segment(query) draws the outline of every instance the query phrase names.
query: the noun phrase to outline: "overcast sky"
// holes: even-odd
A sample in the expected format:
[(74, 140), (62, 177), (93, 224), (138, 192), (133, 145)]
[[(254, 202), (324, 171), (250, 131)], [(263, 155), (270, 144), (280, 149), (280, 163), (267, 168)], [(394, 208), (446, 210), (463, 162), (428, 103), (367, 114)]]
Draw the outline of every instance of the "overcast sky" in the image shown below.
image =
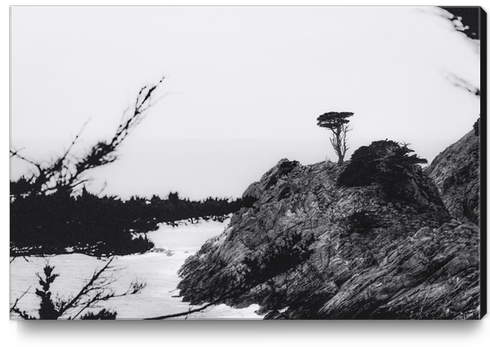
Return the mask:
[[(112, 136), (124, 110), (131, 105), (140, 87), (166, 76), (161, 88), (162, 100), (153, 107), (145, 120), (121, 147), (119, 161), (92, 172), (94, 180), (89, 190), (122, 196), (165, 196), (171, 191), (178, 191), (183, 196), (198, 200), (208, 196), (239, 197), (248, 186), (282, 158), (299, 161), (305, 165), (336, 158), (328, 140), (329, 132), (316, 126), (316, 117), (328, 111), (353, 111), (347, 158), (359, 147), (386, 138), (410, 144), (419, 156), (432, 160), (438, 153), (470, 131), (480, 112), (479, 99), (448, 81), (445, 76), (453, 73), (479, 87), (479, 54), (464, 36), (454, 31), (448, 21), (437, 15), (431, 7), (297, 7), (13, 7), (11, 15), (11, 144), (25, 156), (38, 160), (48, 160), (63, 151), (87, 121), (79, 148), (81, 153), (96, 141)], [(16, 178), (26, 170), (25, 166), (12, 161), (11, 177)]]

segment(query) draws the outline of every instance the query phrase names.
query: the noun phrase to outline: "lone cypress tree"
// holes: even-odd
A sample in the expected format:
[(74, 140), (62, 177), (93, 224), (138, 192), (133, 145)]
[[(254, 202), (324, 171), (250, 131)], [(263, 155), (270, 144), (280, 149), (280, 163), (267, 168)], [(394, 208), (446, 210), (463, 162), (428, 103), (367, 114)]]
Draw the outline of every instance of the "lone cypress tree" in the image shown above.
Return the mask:
[(317, 125), (331, 130), (333, 135), (330, 139), (330, 141), (338, 158), (338, 163), (343, 165), (345, 154), (348, 149), (346, 141), (346, 136), (347, 132), (351, 130), (348, 126), (349, 119), (347, 119), (355, 114), (351, 112), (329, 112), (319, 116), (317, 119), (318, 122)]

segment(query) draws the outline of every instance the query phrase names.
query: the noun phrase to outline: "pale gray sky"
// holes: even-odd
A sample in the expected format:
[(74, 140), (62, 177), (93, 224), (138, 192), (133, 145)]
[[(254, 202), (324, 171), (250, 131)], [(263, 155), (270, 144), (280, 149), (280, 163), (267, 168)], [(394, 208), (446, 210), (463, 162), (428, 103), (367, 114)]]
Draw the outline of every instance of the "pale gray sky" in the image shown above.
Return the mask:
[[(179, 191), (182, 196), (199, 199), (208, 196), (236, 197), (283, 157), (309, 164), (336, 157), (328, 141), (330, 133), (316, 126), (316, 117), (325, 112), (339, 110), (353, 112), (347, 158), (359, 147), (384, 138), (408, 143), (421, 156), (429, 160), (469, 131), (480, 113), (479, 99), (452, 85), (443, 76), (449, 71), (479, 86), (479, 56), (465, 38), (453, 30), (449, 22), (437, 16), (430, 7), (215, 7), (13, 7), (11, 27), (11, 144), (25, 155), (39, 160), (52, 158), (66, 147), (88, 119), (80, 150), (112, 134), (125, 108), (130, 105), (140, 87), (166, 77), (161, 93), (168, 93), (150, 112), (146, 119), (121, 148), (119, 160), (105, 168), (93, 171), (92, 191), (98, 191), (106, 183), (104, 193), (128, 197), (132, 195), (166, 195), (171, 191)], [(18, 177), (26, 167), (12, 163), (12, 177)]]

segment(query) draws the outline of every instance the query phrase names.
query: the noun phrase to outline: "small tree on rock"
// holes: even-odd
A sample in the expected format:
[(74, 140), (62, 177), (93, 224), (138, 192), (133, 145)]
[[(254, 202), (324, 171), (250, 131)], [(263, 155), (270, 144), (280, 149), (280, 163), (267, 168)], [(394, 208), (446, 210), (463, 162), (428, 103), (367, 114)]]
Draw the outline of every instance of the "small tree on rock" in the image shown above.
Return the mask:
[(346, 136), (347, 132), (351, 130), (348, 126), (349, 120), (348, 118), (355, 114), (351, 112), (328, 112), (318, 117), (317, 120), (318, 121), (317, 125), (331, 130), (332, 134), (330, 141), (338, 158), (338, 163), (343, 165), (345, 154), (349, 147), (347, 147)]

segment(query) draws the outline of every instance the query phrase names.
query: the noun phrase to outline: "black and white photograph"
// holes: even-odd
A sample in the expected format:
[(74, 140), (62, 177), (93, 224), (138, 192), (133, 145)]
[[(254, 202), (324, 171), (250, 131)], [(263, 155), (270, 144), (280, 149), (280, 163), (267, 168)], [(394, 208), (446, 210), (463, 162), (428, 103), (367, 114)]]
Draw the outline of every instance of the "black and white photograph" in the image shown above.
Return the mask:
[(480, 320), (486, 315), (486, 109), (485, 80), (482, 76), (482, 57), (486, 57), (486, 12), (482, 7), (450, 6), (14, 6), (10, 7), (9, 269), (9, 316), (11, 321), (40, 320), (192, 321), (237, 320), (355, 321)]

